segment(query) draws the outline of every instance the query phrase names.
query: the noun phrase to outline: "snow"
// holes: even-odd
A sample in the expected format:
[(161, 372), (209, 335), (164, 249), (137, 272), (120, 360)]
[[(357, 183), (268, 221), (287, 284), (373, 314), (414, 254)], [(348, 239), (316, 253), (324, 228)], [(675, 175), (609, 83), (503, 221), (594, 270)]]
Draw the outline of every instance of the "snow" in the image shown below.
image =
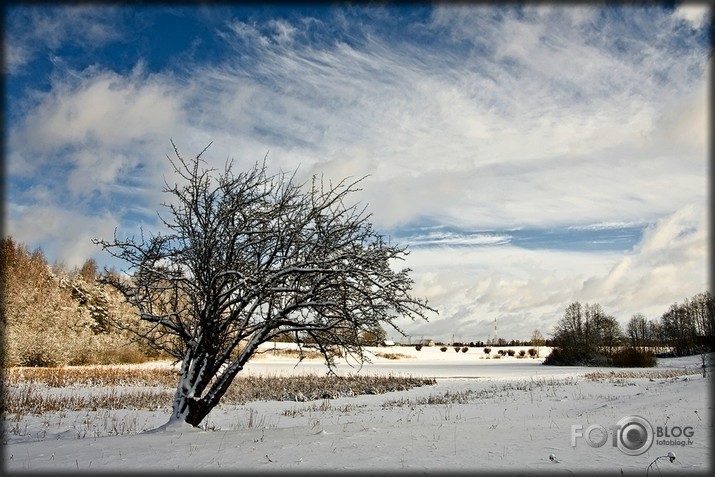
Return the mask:
[[(676, 460), (660, 459), (650, 468), (650, 474), (704, 472), (709, 468), (712, 415), (708, 396), (712, 378), (696, 374), (671, 378), (637, 378), (591, 381), (584, 378), (584, 373), (611, 368), (553, 367), (540, 365), (547, 348), (540, 359), (485, 359), (481, 348), (457, 353), (450, 347), (444, 354), (438, 347), (412, 348), (396, 346), (370, 349), (381, 353), (401, 353), (412, 357), (395, 360), (377, 356), (359, 372), (434, 377), (438, 384), (389, 393), (304, 402), (251, 402), (244, 405), (219, 405), (206, 419), (202, 430), (177, 421), (166, 422), (171, 410), (103, 410), (24, 416), (20, 422), (6, 415), (5, 468), (9, 471), (95, 470), (274, 471), (399, 471), (437, 473), (447, 470), (478, 471), (490, 470), (526, 473), (560, 474), (604, 470), (614, 474), (643, 475), (654, 460), (673, 451)], [(572, 447), (572, 426), (580, 426), (583, 431), (596, 424), (608, 429), (626, 416), (643, 416), (655, 429), (668, 427), (670, 433), (692, 428), (691, 443), (680, 437), (667, 444), (657, 437), (648, 451), (638, 456), (626, 455), (609, 440), (602, 447), (592, 447), (580, 436)], [(308, 359), (296, 366), (296, 358), (265, 354), (249, 363), (245, 373), (279, 375), (325, 372), (324, 364)], [(700, 356), (659, 360), (659, 369), (700, 369)], [(358, 372), (345, 361), (338, 364), (338, 373)], [(6, 432), (15, 425), (22, 433)]]

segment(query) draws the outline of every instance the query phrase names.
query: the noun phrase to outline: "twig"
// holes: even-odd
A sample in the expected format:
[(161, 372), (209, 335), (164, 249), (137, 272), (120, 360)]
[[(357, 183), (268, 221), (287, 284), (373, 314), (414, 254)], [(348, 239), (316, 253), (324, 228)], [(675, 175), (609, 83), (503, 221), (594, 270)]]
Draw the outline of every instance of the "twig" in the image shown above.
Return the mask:
[(655, 464), (656, 468), (660, 475), (660, 470), (658, 464), (657, 466), (657, 461), (661, 459), (665, 458), (669, 459), (671, 463), (677, 458), (673, 452), (668, 452), (668, 454), (666, 455), (656, 457), (648, 466), (646, 476), (649, 472), (651, 467)]

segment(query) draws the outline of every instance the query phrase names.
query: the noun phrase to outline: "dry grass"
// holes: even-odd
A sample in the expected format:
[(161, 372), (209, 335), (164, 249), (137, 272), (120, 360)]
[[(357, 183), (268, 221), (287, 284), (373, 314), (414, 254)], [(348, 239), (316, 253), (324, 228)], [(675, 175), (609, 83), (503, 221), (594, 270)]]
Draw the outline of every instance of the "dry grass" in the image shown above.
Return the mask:
[(4, 382), (8, 385), (14, 385), (24, 383), (44, 384), (52, 388), (71, 387), (126, 386), (176, 386), (178, 378), (178, 373), (169, 367), (145, 368), (110, 366), (79, 366), (75, 367), (53, 367), (49, 368), (35, 367), (19, 367), (6, 370)]
[(413, 359), (414, 357), (403, 353), (381, 352), (375, 352), (375, 355), (386, 359), (395, 360), (407, 358), (408, 359)]
[(554, 395), (557, 388), (574, 385), (578, 382), (573, 377), (557, 378), (552, 377), (499, 383), (480, 390), (470, 389), (458, 392), (446, 392), (441, 394), (424, 396), (415, 398), (402, 398), (386, 401), (382, 404), (382, 408), (403, 407), (412, 407), (420, 405), (439, 405), (468, 404), (476, 401), (510, 394), (516, 391), (529, 392), (538, 389)]
[[(176, 371), (168, 368), (128, 368), (105, 366), (46, 368), (13, 368), (6, 371), (4, 407), (6, 413), (19, 419), (24, 414), (42, 414), (46, 412), (109, 409), (139, 409), (154, 410), (170, 407), (178, 377)], [(222, 400), (222, 404), (243, 404), (253, 401), (309, 401), (367, 394), (381, 394), (385, 392), (407, 390), (413, 387), (435, 384), (436, 380), (398, 376), (353, 375), (343, 376), (308, 375), (283, 377), (239, 376), (234, 381)], [(60, 388), (101, 388), (88, 392), (56, 392)], [(135, 389), (138, 387), (152, 387), (156, 389)]]
[(585, 378), (591, 381), (597, 381), (610, 380), (610, 381), (639, 378), (660, 379), (666, 379), (689, 375), (701, 374), (703, 370), (696, 368), (689, 369), (665, 369), (661, 370), (617, 371), (608, 371), (610, 372), (599, 371), (591, 372), (583, 374)]
[(487, 399), (495, 396), (497, 391), (494, 389), (473, 390), (469, 389), (461, 392), (446, 392), (442, 394), (425, 396), (414, 398), (402, 398), (386, 401), (381, 405), (384, 409), (396, 407), (412, 407), (420, 405), (439, 405), (466, 404), (479, 399)]
[(308, 413), (309, 415), (320, 412), (333, 412), (348, 413), (367, 406), (364, 404), (345, 404), (341, 406), (333, 407), (331, 401), (326, 399), (319, 403), (315, 403), (308, 405), (304, 405), (300, 408), (294, 407), (290, 409), (285, 409), (282, 414), (289, 417), (301, 417)]
[(357, 375), (337, 376), (303, 375), (304, 376), (272, 377), (255, 376), (237, 377), (226, 396), (230, 401), (243, 403), (260, 400), (293, 401), (308, 401), (366, 394), (381, 394), (387, 392), (407, 390), (419, 386), (436, 384), (435, 380), (431, 379), (396, 376)]
[(25, 414), (40, 415), (49, 412), (59, 412), (84, 410), (89, 411), (129, 409), (137, 410), (138, 409), (155, 410), (170, 407), (174, 391), (168, 389), (160, 390), (132, 391), (122, 391), (114, 389), (93, 394), (54, 394), (34, 384), (26, 384), (19, 386), (12, 386), (5, 390), (6, 397), (4, 401), (5, 413), (14, 416), (14, 420), (19, 421)]

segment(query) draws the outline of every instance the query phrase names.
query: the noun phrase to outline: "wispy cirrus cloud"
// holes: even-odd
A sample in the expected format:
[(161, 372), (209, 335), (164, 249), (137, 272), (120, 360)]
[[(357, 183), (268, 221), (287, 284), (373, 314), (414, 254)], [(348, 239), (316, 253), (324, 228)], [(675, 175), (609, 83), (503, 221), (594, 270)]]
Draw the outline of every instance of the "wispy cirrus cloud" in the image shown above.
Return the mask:
[[(497, 317), (511, 326), (512, 337), (527, 337), (532, 329), (553, 321), (570, 299), (601, 301), (622, 319), (639, 306), (649, 313), (705, 286), (706, 220), (700, 208), (707, 200), (707, 90), (709, 65), (706, 17), (702, 9), (681, 6), (673, 10), (651, 7), (440, 5), (410, 8), (315, 8), (265, 16), (260, 9), (204, 8), (157, 14), (158, 9), (15, 9), (16, 26), (6, 42), (14, 107), (8, 127), (9, 233), (28, 243), (73, 244), (53, 247), (60, 259), (73, 262), (96, 252), (88, 241), (71, 242), (76, 230), (41, 224), (60, 209), (66, 222), (98, 234), (117, 224), (121, 230), (155, 226), (164, 176), (171, 178), (164, 155), (171, 154), (170, 137), (185, 156), (195, 154), (214, 141), (204, 157), (214, 167), (233, 157), (239, 169), (268, 155), (269, 168), (298, 171), (299, 181), (318, 173), (328, 179), (368, 176), (358, 198), (369, 205), (377, 228), (414, 246), (409, 261), (417, 273), (416, 294), (427, 294), (442, 312), (433, 323), (412, 328), (430, 334), (448, 333), (450, 326), (478, 334)], [(196, 33), (159, 45), (148, 36), (154, 26), (169, 35), (175, 19)], [(23, 90), (21, 83), (43, 57), (48, 58), (37, 82)], [(106, 44), (122, 52), (120, 60), (103, 51)], [(682, 236), (664, 233), (682, 226)], [(66, 51), (68, 45), (89, 55)]]
[(121, 40), (123, 35), (117, 26), (121, 17), (121, 8), (109, 6), (99, 9), (89, 5), (79, 5), (69, 8), (58, 6), (49, 8), (13, 5), (6, 8), (6, 20), (7, 29), (13, 32), (5, 37), (6, 60), (5, 65), (6, 73), (14, 74), (23, 73), (23, 69), (38, 55), (51, 54), (65, 45), (80, 46), (84, 49), (98, 48), (110, 42)]
[[(425, 211), (425, 192), (436, 205), (433, 212), (491, 226), (565, 219), (555, 211), (566, 208), (571, 216), (587, 222), (617, 219), (624, 209), (632, 210), (629, 220), (650, 219), (671, 207), (672, 197), (663, 197), (660, 209), (648, 189), (660, 182), (690, 181), (704, 173), (701, 156), (676, 179), (671, 174), (672, 163), (680, 158), (661, 155), (660, 138), (672, 112), (663, 109), (660, 99), (667, 89), (678, 103), (690, 100), (689, 87), (704, 85), (705, 58), (693, 56), (685, 70), (701, 72), (699, 81), (680, 73), (667, 43), (662, 51), (648, 46), (648, 57), (637, 64), (593, 31), (609, 22), (587, 8), (582, 15), (565, 15), (570, 22), (562, 26), (560, 10), (521, 19), (493, 20), (494, 9), (446, 9), (422, 28), (451, 28), (457, 40), (466, 43), (457, 57), (444, 51), (394, 46), (380, 36), (316, 45), (306, 42), (278, 42), (278, 33), (240, 22), (232, 24), (234, 47), (250, 45), (253, 56), (263, 59), (258, 67), (244, 67), (242, 62), (224, 64), (204, 75), (204, 85), (198, 91), (214, 89), (238, 100), (224, 102), (219, 115), (226, 129), (255, 132), (245, 142), (273, 143), (271, 157), (286, 167), (301, 166), (307, 175), (326, 168), (336, 173), (371, 174), (375, 186), (366, 193), (383, 206), (375, 218), (383, 224), (410, 222)], [(515, 45), (528, 45), (528, 51), (504, 47), (480, 48), (480, 44), (499, 45), (505, 37)], [(632, 39), (633, 60), (652, 38)], [(693, 123), (700, 127), (703, 109), (692, 111)], [(655, 80), (659, 71), (672, 79), (664, 83)], [(480, 206), (488, 201), (491, 213), (484, 213)], [(447, 185), (440, 187), (420, 186), (420, 182)], [(465, 201), (451, 200), (459, 190)], [(659, 158), (649, 160), (657, 148)]]

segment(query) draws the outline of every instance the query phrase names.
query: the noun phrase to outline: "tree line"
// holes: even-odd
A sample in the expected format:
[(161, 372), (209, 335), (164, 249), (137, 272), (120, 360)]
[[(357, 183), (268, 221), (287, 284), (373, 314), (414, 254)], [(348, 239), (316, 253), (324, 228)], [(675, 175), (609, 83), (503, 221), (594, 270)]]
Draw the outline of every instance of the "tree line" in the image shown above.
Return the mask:
[(9, 237), (0, 241), (0, 266), (3, 273), (3, 308), (2, 333), (6, 342), (2, 349), (1, 363), (3, 367), (20, 366), (53, 366), (141, 362), (158, 355), (145, 345), (132, 341), (131, 336), (117, 327), (115, 323), (130, 323), (141, 326), (137, 313), (113, 288), (98, 284), (99, 271), (94, 259), (87, 259), (82, 266), (71, 269), (62, 264), (49, 265), (41, 249), (32, 250)]
[[(32, 250), (10, 238), (2, 238), (0, 263), (4, 274), (4, 310), (3, 335), (7, 338), (2, 362), (9, 366), (51, 366), (71, 364), (105, 364), (142, 361), (160, 355), (142, 342), (133, 342), (131, 335), (115, 326), (117, 322), (141, 326), (136, 310), (127, 304), (114, 288), (99, 283), (100, 274), (96, 262), (90, 258), (81, 266), (70, 269), (62, 264), (49, 265), (41, 249)], [(659, 318), (651, 319), (635, 312), (624, 328), (598, 304), (574, 302), (566, 308), (551, 337), (545, 339), (538, 334), (539, 344), (556, 348), (546, 364), (579, 364), (608, 365), (629, 354), (633, 363), (647, 355), (685, 356), (715, 350), (715, 304), (711, 293), (707, 291), (671, 305)], [(378, 346), (385, 338), (384, 329), (379, 327), (361, 334), (361, 342), (367, 346)], [(500, 337), (498, 346), (534, 345), (533, 337), (529, 340), (507, 340)], [(462, 344), (471, 347), (484, 347), (490, 343), (476, 341)], [(295, 341), (295, 336), (285, 335), (277, 337), (276, 341)]]
[(544, 364), (568, 364), (634, 366), (655, 366), (655, 356), (684, 356), (715, 351), (715, 304), (709, 290), (678, 303), (674, 303), (657, 319), (648, 319), (641, 312), (632, 315), (624, 330), (614, 317), (607, 314), (599, 304), (582, 304), (578, 302), (571, 303), (565, 310), (563, 316), (554, 328), (552, 343), (555, 348)]

